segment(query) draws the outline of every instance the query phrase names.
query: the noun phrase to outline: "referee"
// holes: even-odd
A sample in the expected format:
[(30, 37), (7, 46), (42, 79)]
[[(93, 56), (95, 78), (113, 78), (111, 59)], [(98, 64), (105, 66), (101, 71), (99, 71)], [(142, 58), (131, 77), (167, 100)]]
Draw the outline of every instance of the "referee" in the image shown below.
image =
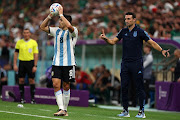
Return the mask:
[[(24, 38), (17, 41), (15, 48), (14, 57), (14, 71), (18, 72), (19, 83), (19, 87), (21, 98), (20, 104), (21, 103), (25, 103), (24, 96), (24, 79), (27, 72), (29, 80), (30, 85), (31, 99), (31, 104), (35, 104), (34, 96), (35, 92), (35, 81), (34, 79), (36, 70), (37, 70), (38, 52), (38, 45), (36, 41), (30, 38), (31, 34), (29, 29), (25, 29), (24, 28), (23, 33)], [(17, 63), (18, 53), (19, 55), (19, 70), (17, 64)]]
[[(120, 72), (121, 78), (122, 100), (124, 109), (122, 113), (117, 115), (120, 117), (130, 117), (130, 115), (128, 111), (128, 90), (129, 82), (133, 80), (136, 86), (136, 90), (139, 100), (140, 107), (139, 112), (135, 117), (140, 118), (144, 118), (146, 117), (144, 111), (145, 98), (145, 94), (143, 80), (143, 62), (142, 51), (143, 41), (145, 41), (149, 43), (152, 47), (162, 53), (163, 56), (167, 57), (169, 57), (169, 50), (164, 50), (154, 41), (150, 38), (147, 32), (137, 26), (136, 27), (135, 21), (136, 23), (136, 17), (134, 13), (128, 12), (125, 15), (125, 22), (127, 26), (127, 28), (123, 28), (118, 34), (116, 37), (110, 40), (105, 35), (104, 31), (103, 29), (101, 36), (100, 34), (100, 38), (104, 40), (108, 43), (113, 45), (117, 43), (118, 41), (123, 40), (122, 47), (123, 45), (123, 51), (121, 67), (121, 74)], [(166, 55), (167, 52), (167, 56)]]

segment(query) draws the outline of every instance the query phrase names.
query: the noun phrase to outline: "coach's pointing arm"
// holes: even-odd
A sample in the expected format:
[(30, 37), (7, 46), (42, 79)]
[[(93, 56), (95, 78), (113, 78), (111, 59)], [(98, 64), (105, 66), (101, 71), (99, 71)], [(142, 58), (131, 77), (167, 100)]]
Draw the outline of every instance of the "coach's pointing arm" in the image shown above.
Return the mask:
[(113, 45), (115, 44), (120, 40), (116, 37), (112, 39), (108, 39), (105, 34), (104, 31), (104, 29), (102, 29), (102, 35), (101, 33), (100, 38), (107, 42), (107, 43)]

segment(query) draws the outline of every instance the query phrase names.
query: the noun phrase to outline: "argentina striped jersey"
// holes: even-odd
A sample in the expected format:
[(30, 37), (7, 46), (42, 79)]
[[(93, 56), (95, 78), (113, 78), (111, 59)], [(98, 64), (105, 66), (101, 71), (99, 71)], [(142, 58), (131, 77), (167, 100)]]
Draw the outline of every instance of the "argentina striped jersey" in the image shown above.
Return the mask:
[(50, 30), (50, 34), (54, 36), (54, 55), (52, 65), (57, 66), (72, 66), (76, 64), (75, 61), (74, 48), (77, 41), (78, 35), (78, 31), (76, 27), (74, 27), (74, 31), (72, 34), (68, 29), (66, 30), (62, 30), (61, 28), (57, 27), (51, 27), (49, 28)]

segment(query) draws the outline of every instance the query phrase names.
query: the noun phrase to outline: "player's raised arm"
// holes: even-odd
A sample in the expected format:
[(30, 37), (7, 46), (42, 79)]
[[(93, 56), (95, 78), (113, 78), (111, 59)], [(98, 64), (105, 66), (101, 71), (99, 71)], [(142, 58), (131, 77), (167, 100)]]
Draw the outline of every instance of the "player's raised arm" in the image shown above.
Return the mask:
[(71, 33), (74, 32), (74, 29), (70, 22), (64, 17), (63, 12), (63, 7), (62, 6), (58, 8), (59, 12), (59, 15), (62, 20), (68, 29)]
[(119, 41), (120, 40), (116, 37), (112, 39), (108, 39), (105, 34), (104, 29), (102, 29), (102, 35), (101, 33), (100, 38), (107, 42), (107, 43), (112, 45), (117, 44), (115, 43)]
[(40, 29), (42, 30), (48, 33), (49, 33), (49, 31), (48, 22), (52, 19), (53, 15), (50, 13), (42, 23), (41, 22)]

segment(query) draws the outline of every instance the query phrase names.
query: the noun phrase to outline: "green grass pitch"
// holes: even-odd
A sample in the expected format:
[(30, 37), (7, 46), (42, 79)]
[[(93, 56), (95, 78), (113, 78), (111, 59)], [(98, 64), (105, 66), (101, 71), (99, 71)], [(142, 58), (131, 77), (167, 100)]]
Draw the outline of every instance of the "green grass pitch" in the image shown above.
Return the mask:
[[(103, 108), (93, 107), (77, 107), (69, 106), (68, 109), (69, 116), (68, 117), (62, 116), (53, 116), (53, 113), (58, 109), (56, 105), (51, 105), (33, 104), (35, 105), (29, 104), (24, 104), (24, 107), (22, 108), (17, 107), (18, 103), (14, 102), (7, 102), (0, 100), (0, 120), (141, 120), (134, 117), (136, 115), (138, 111), (130, 111), (131, 118), (123, 118), (117, 117), (117, 113), (118, 115), (120, 112), (120, 110), (102, 109)], [(146, 111), (146, 120), (180, 120), (180, 113), (176, 112), (161, 112), (163, 111), (157, 112), (150, 112)]]

